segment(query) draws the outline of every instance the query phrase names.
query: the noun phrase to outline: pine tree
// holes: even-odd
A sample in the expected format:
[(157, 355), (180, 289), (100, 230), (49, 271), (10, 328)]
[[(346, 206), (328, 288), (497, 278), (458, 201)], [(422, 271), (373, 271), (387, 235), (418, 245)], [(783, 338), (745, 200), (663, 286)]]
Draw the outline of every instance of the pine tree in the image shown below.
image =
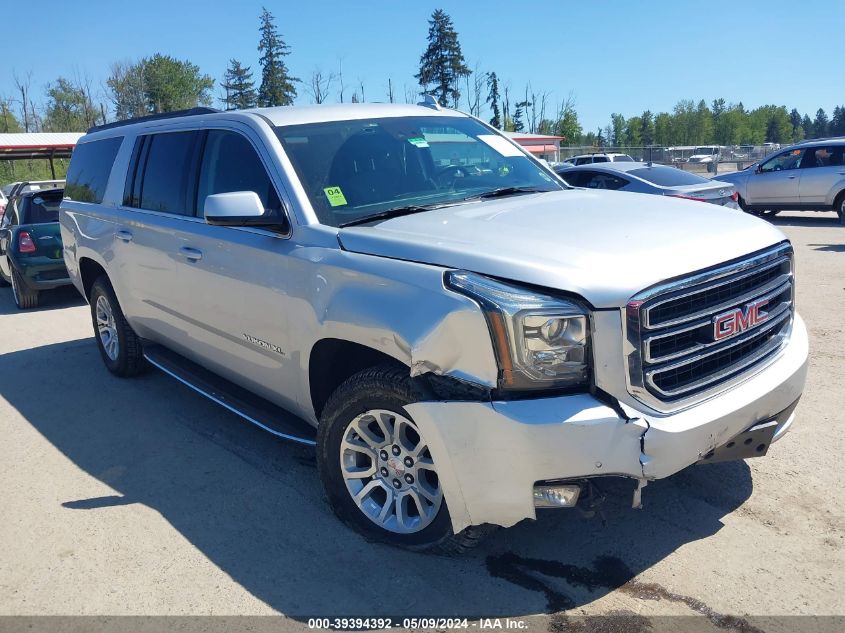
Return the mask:
[(813, 138), (813, 123), (809, 116), (805, 114), (802, 120), (802, 126), (804, 130), (804, 135), (807, 139)]
[(495, 72), (490, 72), (487, 77), (488, 89), (488, 95), (486, 101), (490, 106), (493, 115), (489, 123), (494, 127), (500, 129), (502, 128), (501, 114), (499, 106), (500, 99), (498, 81), (497, 76)]
[(283, 58), (290, 54), (290, 47), (285, 44), (275, 25), (275, 18), (266, 8), (262, 8), (260, 32), (261, 36), (258, 49), (261, 54), (259, 62), (262, 70), (262, 80), (258, 91), (257, 104), (262, 107), (285, 105), (291, 105), (297, 94), (294, 82), (299, 82), (298, 78), (290, 76)]
[(813, 138), (822, 138), (827, 136), (828, 132), (828, 118), (825, 112), (822, 108), (819, 108), (813, 123)]
[(530, 105), (530, 102), (522, 101), (515, 104), (515, 111), (513, 115), (512, 124), (512, 132), (520, 132), (524, 130), (524, 124), (522, 120), (523, 112), (526, 107)]
[(451, 18), (443, 11), (439, 9), (434, 11), (429, 22), (428, 47), (420, 59), (420, 71), (415, 76), (426, 93), (433, 84), (431, 92), (442, 106), (448, 106), (451, 100), (456, 106), (460, 98), (459, 81), (462, 77), (469, 76), (471, 71), (465, 62)]
[(836, 106), (834, 109), (830, 125), (830, 134), (834, 136), (845, 136), (845, 106)]
[(226, 92), (226, 96), (224, 102), (226, 110), (231, 110), (252, 108), (256, 106), (257, 96), (254, 87), (254, 82), (250, 71), (250, 67), (244, 67), (237, 59), (231, 59), (229, 67), (224, 76), (224, 80), (220, 85)]

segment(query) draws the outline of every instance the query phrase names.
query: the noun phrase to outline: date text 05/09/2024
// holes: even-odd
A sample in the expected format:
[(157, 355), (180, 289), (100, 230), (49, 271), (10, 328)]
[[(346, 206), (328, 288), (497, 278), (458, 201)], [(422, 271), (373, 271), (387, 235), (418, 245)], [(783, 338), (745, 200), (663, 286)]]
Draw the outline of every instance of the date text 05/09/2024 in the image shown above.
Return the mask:
[(337, 618), (312, 618), (307, 621), (309, 629), (338, 630), (364, 630), (401, 628), (414, 630), (419, 629), (473, 629), (494, 630), (499, 629), (524, 630), (528, 628), (527, 622), (519, 619), (503, 618), (487, 618), (472, 622), (465, 618), (443, 618), (425, 617), (421, 618), (359, 617), (348, 618), (341, 617)]

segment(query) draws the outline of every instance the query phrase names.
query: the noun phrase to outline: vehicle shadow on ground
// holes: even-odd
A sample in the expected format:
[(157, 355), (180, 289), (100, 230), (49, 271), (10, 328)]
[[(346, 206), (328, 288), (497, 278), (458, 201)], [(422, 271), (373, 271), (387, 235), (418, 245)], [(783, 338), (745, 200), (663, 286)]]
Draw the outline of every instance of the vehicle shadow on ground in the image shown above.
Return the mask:
[(0, 295), (4, 294), (8, 295), (8, 300), (4, 300), (0, 301), (0, 315), (13, 314), (21, 314), (31, 312), (36, 312), (45, 311), (83, 305), (86, 303), (81, 294), (72, 286), (68, 286), (40, 293), (39, 300), (39, 305), (35, 308), (24, 310), (19, 310), (14, 302), (11, 287), (4, 287), (0, 288)]
[[(497, 532), (472, 555), (453, 559), (402, 551), (366, 541), (337, 521), (323, 498), (310, 448), (280, 442), (157, 371), (129, 381), (114, 378), (104, 369), (91, 338), (5, 354), (0, 359), (6, 379), (0, 383), (0, 395), (75, 465), (112, 488), (115, 493), (93, 498), (67, 498), (61, 511), (95, 513), (114, 506), (143, 504), (157, 511), (187, 540), (243, 588), (273, 608), (300, 621), (314, 615), (405, 616), (519, 616), (555, 612), (585, 604), (621, 586), (686, 543), (706, 538), (722, 529), (722, 518), (743, 503), (753, 491), (750, 470), (743, 461), (690, 468), (667, 480), (651, 483), (644, 491), (645, 510), (630, 509), (632, 484), (623, 482), (608, 487), (604, 526), (599, 518), (587, 519), (576, 511), (548, 511), (537, 520)], [(55, 378), (48, 391), (26, 376), (32, 367), (48, 367)], [(149, 586), (149, 591), (179, 592), (180, 579)]]
[(842, 226), (837, 215), (833, 213), (805, 212), (788, 212), (788, 214), (782, 213), (775, 217), (765, 218), (774, 225), (789, 226), (812, 227), (821, 227), (825, 226), (838, 227)]

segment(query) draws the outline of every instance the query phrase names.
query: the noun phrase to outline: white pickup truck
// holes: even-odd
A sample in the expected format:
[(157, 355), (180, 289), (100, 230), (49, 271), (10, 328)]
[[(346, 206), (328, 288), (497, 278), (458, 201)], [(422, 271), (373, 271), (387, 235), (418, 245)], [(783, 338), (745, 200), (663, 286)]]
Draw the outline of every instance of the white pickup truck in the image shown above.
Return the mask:
[(794, 309), (793, 253), (788, 240), (770, 224), (733, 210), (655, 196), (568, 188), (549, 168), (483, 122), (429, 102), (418, 105), (341, 105), (218, 112), (201, 109), (93, 128), (79, 143), (71, 160), (60, 218), (65, 258), (72, 280), (88, 300), (101, 358), (113, 373), (127, 378), (153, 365), (273, 434), (315, 446), (319, 471), (330, 503), (340, 518), (369, 537), (408, 548), (460, 551), (475, 542), (484, 524), (508, 526), (534, 516), (537, 508), (572, 507), (595, 476), (631, 478), (635, 506), (647, 481), (669, 476), (696, 462), (760, 456), (789, 429), (804, 386), (808, 351), (805, 327)]

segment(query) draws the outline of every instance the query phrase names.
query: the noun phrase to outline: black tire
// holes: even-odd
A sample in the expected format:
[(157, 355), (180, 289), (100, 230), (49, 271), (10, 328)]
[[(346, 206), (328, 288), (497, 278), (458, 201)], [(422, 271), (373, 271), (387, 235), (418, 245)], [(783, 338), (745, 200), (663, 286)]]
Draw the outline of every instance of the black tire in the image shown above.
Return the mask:
[(11, 285), (9, 280), (8, 282), (1, 271), (0, 274), (0, 287), (7, 287)]
[(834, 203), (834, 208), (837, 212), (839, 219), (841, 225), (845, 226), (845, 191), (842, 191), (837, 197)]
[(38, 290), (32, 290), (27, 286), (16, 269), (10, 266), (13, 295), (16, 305), (20, 309), (32, 309), (38, 306), (40, 294)]
[[(112, 287), (107, 277), (103, 275), (96, 280), (92, 286), (89, 299), (93, 327), (98, 348), (104, 363), (110, 372), (120, 377), (132, 377), (143, 373), (148, 366), (144, 357), (142, 345), (140, 340), (129, 325), (124, 316)], [(115, 358), (111, 358), (106, 350), (98, 328), (97, 319), (97, 303), (102, 298), (107, 302), (112, 312), (118, 345), (117, 353)]]
[(394, 533), (376, 524), (356, 505), (346, 487), (340, 465), (340, 446), (349, 425), (359, 415), (371, 409), (384, 409), (395, 412), (413, 421), (404, 406), (415, 401), (408, 369), (398, 365), (382, 365), (356, 373), (339, 386), (331, 396), (322, 411), (317, 440), (317, 463), (319, 474), (332, 509), (341, 521), (370, 540), (413, 550), (423, 550), (445, 555), (461, 555), (477, 545), (490, 530), (492, 526), (472, 526), (455, 535), (452, 529), (447, 504), (444, 498), (436, 516), (429, 525), (417, 532), (409, 534)]

